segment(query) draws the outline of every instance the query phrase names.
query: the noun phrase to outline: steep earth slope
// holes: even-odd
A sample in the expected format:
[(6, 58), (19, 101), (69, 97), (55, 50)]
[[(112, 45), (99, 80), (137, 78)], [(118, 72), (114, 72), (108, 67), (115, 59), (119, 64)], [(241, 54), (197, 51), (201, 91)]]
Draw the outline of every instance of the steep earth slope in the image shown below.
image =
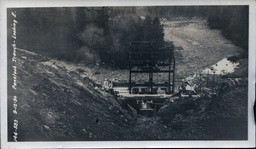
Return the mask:
[(60, 139), (71, 140), (75, 139), (88, 140), (92, 139), (96, 140), (112, 138), (113, 139), (125, 138), (122, 132), (132, 124), (131, 117), (127, 112), (122, 109), (116, 99), (111, 95), (94, 88), (92, 81), (86, 76), (86, 72), (82, 69), (74, 70), (67, 68), (56, 65), (57, 61), (39, 55), (25, 50), (19, 49), (17, 52), (18, 58), (17, 62), (18, 74), (18, 78), (17, 83), (19, 87), (16, 94), (19, 99), (18, 107), (19, 133), (19, 140), (58, 140)]
[[(17, 67), (18, 77), (17, 81), (18, 87), (16, 94), (18, 98), (18, 105), (17, 109), (18, 113), (17, 118), (19, 122), (18, 131), (18, 141), (51, 141), (66, 140), (70, 141), (74, 140), (78, 141), (95, 140), (140, 140), (171, 139), (187, 138), (186, 135), (187, 132), (180, 134), (174, 133), (170, 127), (168, 132), (160, 117), (147, 117), (139, 115), (131, 109), (123, 109), (118, 101), (110, 94), (101, 90), (95, 82), (90, 79), (96, 77), (91, 74), (90, 69), (83, 66), (72, 63), (51, 59), (23, 49), (17, 49)], [(9, 127), (13, 127), (12, 119), (9, 123)], [(12, 140), (12, 135), (9, 139)]]

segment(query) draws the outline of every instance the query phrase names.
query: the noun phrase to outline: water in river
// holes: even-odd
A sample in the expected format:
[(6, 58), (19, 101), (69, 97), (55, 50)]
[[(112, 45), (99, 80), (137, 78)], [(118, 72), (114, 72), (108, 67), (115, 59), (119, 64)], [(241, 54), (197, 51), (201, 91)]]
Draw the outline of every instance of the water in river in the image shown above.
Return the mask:
[(232, 73), (236, 70), (234, 69), (237, 68), (239, 64), (240, 63), (234, 63), (230, 61), (226, 58), (225, 58), (221, 60), (220, 61), (213, 65), (209, 68), (204, 69), (203, 72), (204, 73), (208, 73), (209, 71), (209, 74), (214, 74), (212, 73), (219, 74), (223, 74)]

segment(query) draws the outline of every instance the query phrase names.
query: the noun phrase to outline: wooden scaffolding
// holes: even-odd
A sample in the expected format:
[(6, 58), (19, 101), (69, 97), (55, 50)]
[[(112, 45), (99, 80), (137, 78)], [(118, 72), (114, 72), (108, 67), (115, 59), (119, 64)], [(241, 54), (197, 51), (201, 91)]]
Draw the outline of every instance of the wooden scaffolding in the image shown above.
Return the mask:
[[(167, 94), (174, 93), (175, 73), (175, 66), (174, 47), (172, 43), (146, 42), (131, 42), (130, 45), (129, 61), (130, 65), (129, 74), (129, 93), (132, 94), (132, 88), (136, 86), (145, 86), (145, 85), (149, 88), (147, 92), (145, 93), (149, 94), (153, 94), (154, 93), (153, 89), (160, 86), (164, 86), (167, 88), (166, 93)], [(149, 77), (148, 76), (149, 80), (144, 84), (138, 84), (132, 80), (132, 74), (141, 74), (143, 73), (147, 73)], [(167, 82), (160, 84), (155, 83), (153, 78), (155, 73), (167, 73), (168, 75), (168, 84)]]

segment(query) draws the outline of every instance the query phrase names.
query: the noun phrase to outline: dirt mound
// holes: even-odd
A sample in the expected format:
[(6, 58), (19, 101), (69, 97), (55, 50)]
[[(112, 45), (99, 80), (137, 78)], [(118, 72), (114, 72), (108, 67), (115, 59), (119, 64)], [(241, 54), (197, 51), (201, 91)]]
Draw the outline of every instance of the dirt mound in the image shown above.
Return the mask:
[(200, 138), (201, 139), (218, 139), (222, 140), (231, 139), (247, 139), (247, 95), (245, 94), (247, 91), (246, 87), (242, 86), (228, 86), (221, 92), (216, 96), (210, 97), (206, 96), (195, 99), (191, 98), (185, 99), (180, 99), (174, 103), (164, 106), (158, 111), (158, 114), (165, 125), (176, 132), (177, 131), (183, 133), (190, 133), (190, 139)]
[(132, 123), (131, 116), (124, 110), (122, 108), (113, 96), (96, 88), (88, 77), (85, 71), (68, 68), (67, 65), (60, 65), (62, 62), (45, 57), (23, 50), (18, 50), (17, 53), (21, 57), (17, 60), (18, 76), (18, 83), (19, 88), (16, 93), (19, 102), (18, 105), (19, 135), (19, 141), (31, 140), (39, 140), (43, 141), (52, 140), (100, 140), (117, 139), (124, 138), (123, 133)]

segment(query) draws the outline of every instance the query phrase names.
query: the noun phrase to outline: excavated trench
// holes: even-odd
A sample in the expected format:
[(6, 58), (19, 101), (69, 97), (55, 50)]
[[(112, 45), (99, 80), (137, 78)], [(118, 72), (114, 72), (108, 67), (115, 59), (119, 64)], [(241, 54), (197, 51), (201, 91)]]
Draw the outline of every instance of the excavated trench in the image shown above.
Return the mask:
[[(152, 117), (157, 115), (157, 113), (161, 107), (162, 107), (166, 104), (168, 99), (162, 99), (164, 98), (159, 99), (153, 98), (155, 99), (135, 98), (130, 98), (128, 99), (123, 99), (120, 101), (120, 105), (126, 110), (130, 112), (138, 114), (143, 116)], [(143, 109), (141, 103), (143, 101), (148, 101), (151, 103), (147, 103), (147, 108)]]
[[(243, 140), (247, 138), (247, 92), (248, 92), (247, 85), (241, 85), (229, 86), (222, 94), (217, 97), (212, 97), (204, 96), (195, 100), (188, 98), (179, 98), (173, 102), (159, 101), (159, 99), (151, 99), (160, 104), (151, 107), (157, 111), (152, 115), (148, 116), (140, 112), (141, 105), (137, 104), (137, 99), (116, 100), (113, 95), (102, 91), (95, 84), (101, 82), (107, 77), (115, 77), (121, 80), (126, 79), (128, 72), (119, 70), (109, 70), (94, 68), (88, 68), (69, 63), (51, 59), (25, 50), (16, 50), (19, 56), (17, 65), (19, 76), (18, 80), (19, 88), (16, 92), (19, 100), (18, 108), (19, 116), (19, 136), (18, 141), (51, 141), (64, 140), (73, 141), (120, 140), (223, 140), (239, 139)], [(177, 59), (177, 74), (184, 77), (187, 72), (193, 73), (203, 68), (202, 64), (210, 66), (221, 59), (222, 55), (226, 56), (230, 53), (234, 52), (234, 46), (220, 42), (210, 42), (217, 45), (203, 44), (209, 41), (214, 41), (223, 39), (216, 31), (210, 30), (206, 26), (204, 22), (198, 24), (192, 23), (188, 24), (183, 30), (181, 27), (173, 28), (165, 28), (166, 41), (174, 41), (174, 45), (184, 47), (183, 51), (176, 51)], [(9, 128), (12, 128), (13, 114), (8, 115)], [(190, 40), (185, 39), (202, 41), (198, 44), (191, 46)], [(9, 110), (12, 110), (12, 99), (7, 98), (10, 101)], [(208, 31), (203, 33), (206, 35), (201, 35), (201, 31)], [(12, 134), (12, 129), (8, 129), (9, 133)], [(213, 57), (206, 56), (220, 54)], [(8, 140), (12, 140), (12, 136), (10, 135)], [(203, 51), (198, 49), (211, 49)], [(191, 28), (196, 30), (191, 32)], [(195, 53), (191, 55), (191, 50)], [(99, 73), (94, 73), (93, 69)], [(194, 33), (188, 35), (185, 33)], [(172, 22), (164, 22), (167, 24)], [(204, 38), (209, 36), (212, 38)]]

